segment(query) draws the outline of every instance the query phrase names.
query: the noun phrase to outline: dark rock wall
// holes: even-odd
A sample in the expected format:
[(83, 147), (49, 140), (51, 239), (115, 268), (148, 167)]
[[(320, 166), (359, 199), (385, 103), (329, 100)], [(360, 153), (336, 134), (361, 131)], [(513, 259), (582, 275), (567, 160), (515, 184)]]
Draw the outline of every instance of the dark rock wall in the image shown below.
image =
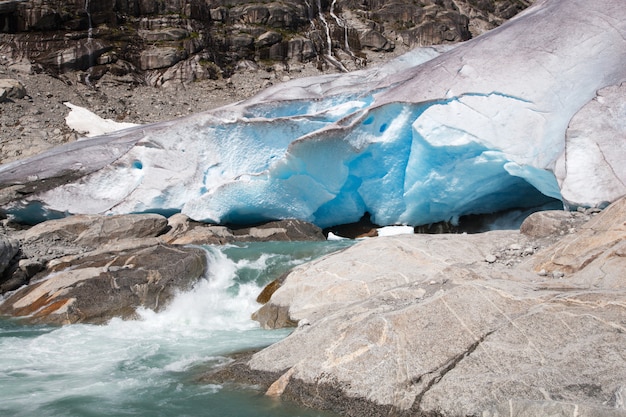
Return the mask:
[(399, 44), (408, 47), (463, 41), (497, 26), (529, 5), (533, 0), (423, 0), (407, 2), (402, 0), (289, 0), (262, 2), (235, 0), (17, 0), (1, 2), (0, 10), (0, 53), (14, 60), (31, 60), (46, 72), (59, 73), (90, 70), (83, 80), (92, 82), (108, 72), (121, 82), (158, 84), (168, 80), (189, 82), (199, 78), (213, 78), (233, 72), (242, 61), (262, 64), (319, 61), (332, 62), (336, 67), (346, 70), (341, 61), (352, 61), (352, 67), (366, 64), (364, 50), (391, 51)]

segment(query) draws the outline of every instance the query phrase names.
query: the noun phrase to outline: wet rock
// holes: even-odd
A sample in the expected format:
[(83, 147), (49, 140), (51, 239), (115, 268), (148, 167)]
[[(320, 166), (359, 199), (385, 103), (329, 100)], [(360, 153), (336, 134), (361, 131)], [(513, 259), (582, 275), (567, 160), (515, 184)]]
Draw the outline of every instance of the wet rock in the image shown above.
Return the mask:
[(50, 273), (38, 281), (12, 294), (0, 306), (0, 314), (23, 318), (32, 323), (64, 324), (81, 322), (90, 323), (103, 323), (114, 317), (134, 318), (138, 307), (148, 308), (157, 311), (164, 308), (177, 291), (189, 289), (205, 272), (205, 261), (204, 251), (198, 248), (183, 248), (161, 244), (156, 241), (143, 240), (122, 249), (112, 247), (79, 257), (67, 258), (53, 266), (54, 273)]
[(258, 241), (262, 242), (273, 241), (323, 241), (325, 238), (320, 228), (310, 223), (292, 219), (273, 221), (258, 226), (233, 230), (233, 234), (238, 241)]
[[(0, 287), (0, 294), (15, 290), (21, 286), (28, 284), (33, 277), (41, 271), (45, 274), (46, 268), (51, 268), (66, 256), (75, 256), (79, 259), (86, 254), (105, 246), (109, 247), (122, 241), (134, 242), (143, 239), (154, 238), (166, 230), (167, 220), (162, 216), (154, 214), (138, 214), (134, 215), (110, 216), (82, 215), (44, 222), (25, 230), (11, 233), (14, 238), (20, 242), (19, 256), (15, 256), (9, 268), (5, 271)], [(154, 244), (160, 242), (155, 239)]]

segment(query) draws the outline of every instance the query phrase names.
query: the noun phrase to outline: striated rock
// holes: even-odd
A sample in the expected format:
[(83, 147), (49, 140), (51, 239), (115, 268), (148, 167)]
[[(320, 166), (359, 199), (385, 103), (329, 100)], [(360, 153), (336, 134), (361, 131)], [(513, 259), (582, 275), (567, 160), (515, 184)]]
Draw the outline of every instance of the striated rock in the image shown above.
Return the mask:
[[(266, 2), (242, 2), (238, 0), (207, 2), (200, 0), (131, 1), (92, 0), (66, 3), (55, 0), (22, 1), (2, 1), (0, 40), (3, 54), (11, 59), (33, 61), (55, 74), (71, 71), (83, 71), (98, 65), (105, 65), (92, 76), (82, 78), (87, 85), (99, 80), (112, 64), (99, 62), (99, 57), (111, 49), (121, 59), (134, 64), (135, 70), (127, 82), (142, 80), (143, 72), (170, 67), (188, 56), (199, 53), (230, 76), (236, 63), (243, 59), (297, 63), (316, 60), (320, 70), (329, 65), (325, 61), (337, 59), (332, 65), (345, 70), (346, 64), (353, 68), (361, 67), (365, 61), (365, 50), (392, 51), (398, 43), (408, 47), (466, 40), (500, 24), (529, 5), (532, 0), (502, 0), (491, 2), (467, 0), (425, 1), (416, 2), (343, 0), (339, 2), (305, 2), (293, 0)], [(186, 51), (186, 55), (167, 52), (165, 48)], [(192, 82), (188, 77), (177, 77), (176, 82)], [(293, 41), (304, 37), (304, 42)]]
[[(412, 293), (418, 298), (438, 290), (458, 273), (463, 278), (469, 273), (456, 267), (456, 263), (475, 264), (477, 269), (483, 266), (483, 260), (498, 248), (509, 246), (520, 241), (525, 242), (525, 237), (505, 231), (496, 231), (483, 234), (467, 235), (433, 235), (429, 237), (415, 238), (411, 235), (405, 235), (367, 240), (343, 251), (297, 267), (285, 278), (281, 287), (274, 292), (270, 300), (253, 317), (265, 328), (285, 327), (306, 318), (313, 323), (350, 303), (366, 301), (390, 288), (416, 284), (415, 288), (407, 288), (397, 291)], [(285, 319), (276, 320), (277, 314)]]
[[(284, 1), (286, 2), (257, 3), (238, 5), (232, 8), (229, 12), (229, 17), (235, 21), (239, 21), (243, 23), (255, 25), (263, 25), (274, 28), (295, 29), (309, 23), (308, 16), (308, 11), (306, 7), (302, 2), (292, 1)], [(233, 4), (238, 2), (235, 1), (231, 2), (226, 2)]]
[(359, 39), (362, 46), (366, 48), (372, 49), (374, 51), (392, 51), (395, 47), (394, 43), (388, 39), (379, 32), (373, 29), (362, 34)]
[(140, 37), (149, 42), (166, 41), (174, 41), (183, 39), (189, 36), (189, 32), (187, 30), (180, 28), (168, 28), (160, 30), (139, 30), (138, 33)]
[(37, 242), (52, 242), (72, 244), (92, 249), (109, 242), (122, 239), (154, 237), (164, 232), (167, 226), (167, 218), (157, 214), (129, 214), (125, 215), (102, 216), (98, 215), (80, 215), (44, 222), (34, 226), (25, 232), (22, 237), (26, 245), (31, 245)]
[(538, 271), (543, 270), (549, 273), (558, 272), (565, 274), (568, 282), (575, 283), (588, 288), (599, 288), (621, 290), (626, 284), (626, 278), (623, 273), (626, 260), (626, 199), (622, 198), (610, 206), (590, 221), (579, 228), (577, 232), (566, 236), (549, 249), (538, 254), (533, 263), (534, 269)]
[[(538, 247), (550, 239), (535, 240), (512, 230), (473, 235), (409, 235), (365, 240), (350, 248), (294, 269), (256, 315), (267, 328), (306, 322), (284, 340), (251, 356), (246, 371), (263, 379), (271, 394), (348, 415), (433, 415), (448, 416), (471, 415), (500, 416), (560, 415), (613, 416), (624, 414), (623, 396), (626, 367), (621, 365), (626, 354), (626, 333), (622, 325), (626, 314), (625, 247), (626, 199), (622, 199), (553, 245)], [(526, 260), (509, 266), (498, 259), (492, 263), (484, 261), (487, 255), (507, 252)], [(546, 229), (559, 230), (562, 221), (554, 216), (543, 217), (557, 222)], [(561, 274), (537, 273), (538, 268), (561, 270)], [(535, 255), (524, 255), (526, 246), (539, 249)]]
[(4, 235), (0, 234), (0, 279), (8, 266), (19, 251), (20, 247), (18, 242)]
[(19, 80), (11, 79), (0, 79), (0, 103), (6, 100), (11, 99), (23, 99), (26, 95), (26, 90), (23, 84)]
[(268, 47), (277, 43), (281, 42), (283, 38), (278, 32), (272, 31), (265, 32), (256, 39), (256, 44), (259, 48)]
[[(558, 401), (548, 401), (550, 400), (538, 401), (511, 400), (483, 413), (482, 417), (502, 417), (507, 416), (524, 417), (547, 416), (568, 416), (573, 415), (589, 417), (619, 417), (624, 415), (623, 411), (616, 409), (613, 410), (605, 407), (596, 407)], [(583, 389), (593, 390), (595, 387), (580, 387)], [(619, 390), (616, 394), (620, 397), (623, 390)]]
[(406, 30), (400, 30), (399, 33), (402, 38), (403, 42), (409, 45), (429, 45), (453, 42), (459, 42), (471, 39), (472, 36), (469, 30), (469, 18), (455, 11), (455, 12), (436, 10), (430, 10), (429, 13), (424, 13), (422, 20), (418, 25), (413, 28)]
[[(24, 231), (14, 233), (13, 236), (21, 242), (21, 250), (7, 269), (0, 283), (0, 294), (12, 291), (28, 283), (39, 272), (53, 266), (58, 258), (65, 256), (80, 256), (107, 245), (112, 252), (111, 246), (121, 241), (132, 241), (136, 239), (154, 238), (166, 230), (167, 221), (164, 217), (154, 214), (130, 214), (132, 215), (110, 216), (82, 215), (44, 222)], [(134, 243), (130, 247), (138, 245)]]
[(193, 221), (183, 214), (176, 214), (168, 219), (170, 230), (161, 237), (165, 242), (178, 245), (189, 244), (224, 244), (238, 242), (292, 241), (323, 241), (325, 238), (320, 228), (309, 223), (297, 220), (285, 220), (269, 222), (258, 226), (233, 229), (219, 225), (211, 225)]
[(93, 66), (97, 63), (98, 58), (106, 52), (111, 50), (114, 47), (108, 43), (101, 40), (93, 39), (80, 39), (70, 47), (50, 52), (39, 58), (38, 62), (47, 68), (61, 72), (72, 70), (85, 70)]
[(276, 221), (268, 222), (258, 226), (233, 230), (233, 234), (238, 241), (258, 241), (262, 242), (273, 241), (323, 241), (325, 238), (320, 228), (310, 223), (294, 219), (288, 219)]
[(149, 70), (170, 67), (187, 57), (186, 51), (173, 47), (165, 47), (161, 48), (155, 47), (154, 48), (148, 49), (142, 52), (140, 56), (140, 68), (143, 70)]
[(545, 211), (539, 211), (532, 214), (524, 220), (520, 227), (521, 233), (532, 238), (559, 238), (576, 230), (581, 225), (591, 218), (587, 215), (582, 213), (559, 210), (549, 210)]
[(179, 62), (171, 67), (159, 70), (149, 71), (145, 77), (146, 84), (155, 87), (166, 87), (189, 83), (197, 80), (212, 79), (217, 79), (221, 73), (218, 67), (211, 64), (207, 61), (204, 61), (197, 55), (193, 57)]
[(206, 262), (203, 249), (175, 247), (144, 239), (122, 249), (113, 247), (98, 251), (79, 258), (67, 258), (54, 265), (54, 273), (49, 274), (43, 279), (12, 294), (0, 306), (0, 314), (24, 318), (33, 323), (67, 324), (80, 322), (91, 323), (103, 323), (114, 317), (133, 318), (137, 308), (142, 307), (160, 311), (177, 291), (189, 289), (194, 282), (204, 274)]

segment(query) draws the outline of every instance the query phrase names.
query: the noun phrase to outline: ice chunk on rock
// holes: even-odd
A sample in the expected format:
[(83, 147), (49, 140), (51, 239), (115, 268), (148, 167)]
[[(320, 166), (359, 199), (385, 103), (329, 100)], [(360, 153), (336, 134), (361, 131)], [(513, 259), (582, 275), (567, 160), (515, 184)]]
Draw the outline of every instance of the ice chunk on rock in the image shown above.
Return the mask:
[(565, 150), (557, 162), (557, 177), (562, 191), (563, 199), (572, 206), (595, 206), (614, 201), (626, 193), (626, 165), (623, 158), (626, 154), (626, 83), (619, 86), (613, 86), (600, 90), (597, 96), (583, 107), (573, 118), (567, 131)]

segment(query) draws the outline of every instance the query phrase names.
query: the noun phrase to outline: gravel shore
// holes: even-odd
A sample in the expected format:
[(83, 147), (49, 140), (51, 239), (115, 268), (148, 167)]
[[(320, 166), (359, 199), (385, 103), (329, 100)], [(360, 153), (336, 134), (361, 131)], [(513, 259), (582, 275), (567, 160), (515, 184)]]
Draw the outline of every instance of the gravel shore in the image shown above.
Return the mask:
[[(0, 59), (0, 78), (17, 79), (26, 87), (27, 97), (0, 103), (0, 164), (5, 163), (39, 153), (51, 147), (78, 139), (81, 135), (71, 130), (65, 123), (65, 118), (71, 110), (62, 103), (68, 102), (88, 109), (101, 117), (117, 121), (143, 124), (173, 119), (182, 116), (215, 108), (247, 98), (272, 85), (293, 79), (332, 73), (338, 71), (331, 67), (321, 70), (313, 63), (291, 65), (288, 69), (279, 64), (272, 67), (254, 70), (246, 69), (237, 72), (229, 79), (201, 80), (175, 87), (161, 88), (120, 84), (104, 77), (95, 85), (88, 85), (79, 81), (86, 78), (84, 73), (69, 73), (57, 78), (44, 73), (36, 73), (29, 64), (18, 64)], [(368, 53), (369, 66), (380, 64), (404, 52), (398, 50), (391, 53)]]

